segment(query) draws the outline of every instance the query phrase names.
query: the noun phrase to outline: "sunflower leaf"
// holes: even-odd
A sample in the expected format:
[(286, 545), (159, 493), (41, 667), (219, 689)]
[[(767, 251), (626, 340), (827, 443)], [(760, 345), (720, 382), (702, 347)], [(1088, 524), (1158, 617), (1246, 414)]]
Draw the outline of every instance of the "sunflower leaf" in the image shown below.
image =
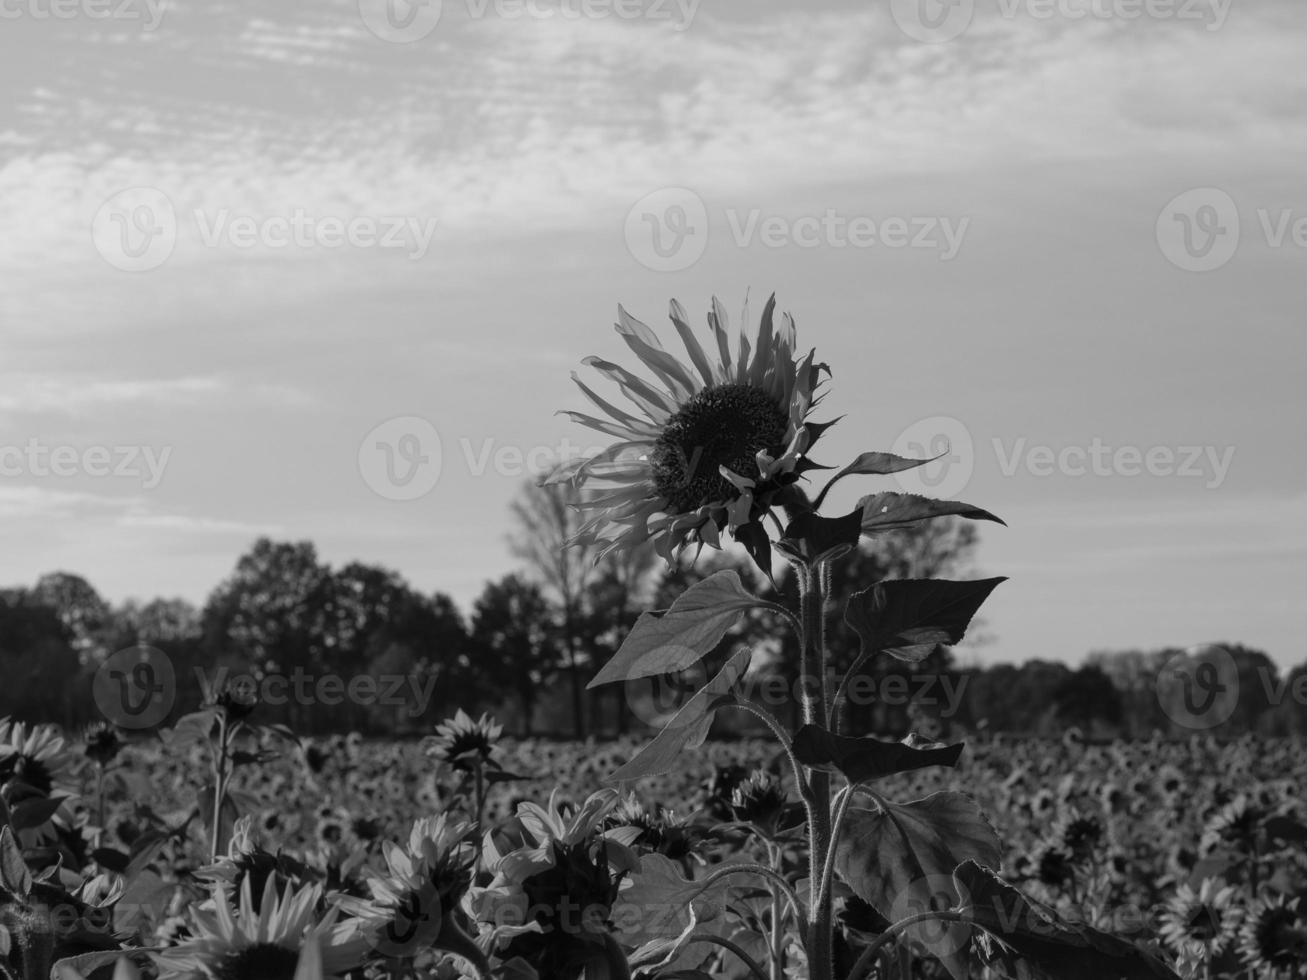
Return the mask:
[(1082, 925), (1071, 925), (1060, 920), (1054, 913), (1005, 882), (987, 868), (967, 859), (953, 871), (955, 887), (968, 900), (970, 921), (998, 939), (1012, 954), (1024, 965), (1026, 974), (1037, 980), (1097, 980), (1106, 976), (1121, 980), (1179, 980), (1177, 974), (1158, 958), (1133, 943)]
[(858, 634), (862, 642), (862, 658), (883, 652), (910, 663), (919, 663), (939, 645), (951, 645), (960, 641), (978, 608), (1005, 577), (964, 582), (944, 580), (911, 579), (886, 581), (851, 595), (846, 606), (845, 620)]
[(891, 453), (869, 451), (861, 454), (851, 463), (835, 474), (826, 484), (813, 502), (813, 509), (819, 509), (829, 491), (836, 482), (849, 475), (889, 475), (924, 465), (940, 458), (944, 455), (926, 459), (915, 459), (903, 457)]
[(837, 557), (857, 546), (861, 533), (861, 511), (857, 509), (842, 517), (830, 518), (813, 513), (801, 514), (788, 524), (781, 539), (777, 544), (777, 549), (787, 556), (808, 565), (814, 565), (819, 561)]
[(25, 800), (16, 804), (12, 807), (10, 820), (12, 827), (16, 830), (28, 829), (42, 826), (49, 820), (64, 802), (62, 797), (56, 798), (38, 798)]
[(951, 745), (905, 741), (885, 741), (870, 737), (851, 737), (834, 734), (818, 725), (803, 725), (795, 734), (792, 745), (795, 756), (804, 765), (828, 771), (838, 771), (855, 784), (898, 773), (912, 771), (936, 765), (955, 766), (964, 748), (962, 742)]
[(681, 750), (698, 748), (707, 738), (715, 711), (736, 701), (734, 687), (747, 669), (752, 653), (748, 647), (742, 647), (725, 664), (713, 679), (689, 699), (656, 736), (631, 759), (608, 777), (607, 782), (620, 782), (670, 771), (676, 767)]
[(130, 859), (128, 855), (122, 851), (115, 848), (103, 847), (91, 851), (90, 858), (109, 871), (119, 874), (126, 872)]
[(640, 951), (646, 963), (660, 956), (665, 966), (676, 957), (684, 940), (696, 925), (723, 920), (727, 914), (730, 882), (720, 881), (705, 887), (702, 881), (688, 880), (679, 864), (662, 854), (654, 853), (639, 858), (639, 868), (630, 875), (631, 886), (622, 892), (613, 907), (613, 918), (624, 944), (641, 947)]
[[(835, 868), (856, 894), (891, 922), (940, 906), (942, 896), (952, 908), (962, 904), (951, 875), (961, 862), (970, 860), (997, 867), (1001, 858), (999, 838), (979, 808), (969, 797), (957, 792), (940, 792), (921, 800), (904, 803), (879, 802), (879, 811), (853, 806), (849, 811), (836, 849)], [(970, 924), (929, 922), (908, 928), (904, 934), (928, 948), (956, 977), (964, 977), (971, 929)]]
[(1006, 525), (1004, 521), (987, 511), (959, 501), (933, 499), (913, 494), (893, 492), (883, 492), (861, 498), (858, 503), (863, 515), (862, 532), (868, 534), (905, 528), (921, 521), (946, 516), (959, 516), (974, 520), (986, 520)]
[(713, 651), (746, 609), (762, 605), (762, 601), (745, 589), (736, 571), (728, 569), (716, 572), (692, 586), (682, 593), (665, 612), (642, 614), (615, 654), (587, 686), (593, 688), (603, 684), (679, 672), (691, 666)]
[(13, 832), (9, 826), (0, 829), (0, 886), (21, 898), (26, 898), (30, 893), (32, 885), (32, 877), (15, 840)]
[(736, 542), (742, 545), (753, 560), (755, 564), (775, 586), (771, 565), (772, 559), (770, 538), (760, 520), (740, 525), (732, 533)]

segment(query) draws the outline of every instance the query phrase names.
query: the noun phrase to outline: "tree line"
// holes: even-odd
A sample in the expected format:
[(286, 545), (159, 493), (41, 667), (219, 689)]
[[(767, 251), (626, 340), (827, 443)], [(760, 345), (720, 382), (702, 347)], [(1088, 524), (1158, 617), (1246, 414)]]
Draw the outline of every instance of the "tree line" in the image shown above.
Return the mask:
[[(331, 568), (309, 543), (258, 539), (199, 607), (177, 597), (109, 604), (84, 577), (68, 572), (47, 573), (32, 586), (0, 590), (0, 715), (74, 727), (99, 719), (92, 686), (97, 671), (117, 652), (142, 645), (159, 650), (172, 666), (174, 719), (199, 705), (211, 680), (237, 676), (284, 681), (280, 689), (301, 692), (258, 708), (268, 722), (283, 722), (303, 734), (354, 730), (398, 734), (425, 731), (456, 708), (494, 710), (513, 732), (578, 736), (622, 734), (675, 709), (706, 676), (658, 679), (588, 691), (586, 682), (613, 655), (642, 610), (667, 608), (691, 583), (730, 568), (774, 599), (791, 599), (794, 583), (785, 573), (768, 582), (745, 560), (714, 554), (695, 564), (666, 567), (647, 546), (596, 561), (591, 548), (562, 548), (578, 527), (570, 488), (526, 485), (513, 503), (509, 547), (521, 566), (484, 586), (466, 616), (448, 595), (421, 593), (394, 570), (358, 561)], [(920, 664), (878, 662), (864, 667), (848, 715), (852, 732), (945, 734), (951, 729), (1057, 734), (1075, 725), (1088, 735), (1182, 734), (1158, 693), (1158, 677), (1180, 650), (1094, 652), (1076, 669), (1054, 659), (960, 668), (953, 652), (942, 646)], [(977, 536), (972, 524), (944, 520), (865, 542), (831, 569), (837, 609), (857, 583), (899, 578), (973, 577)], [(1281, 678), (1275, 663), (1261, 652), (1233, 644), (1228, 648), (1238, 669), (1239, 699), (1216, 734), (1307, 732), (1307, 708), (1294, 693), (1306, 689), (1307, 663)], [(741, 642), (755, 649), (753, 687), (776, 714), (797, 713), (798, 652), (768, 612), (750, 612), (703, 667), (709, 671)], [(400, 699), (322, 696), (311, 682), (324, 677), (405, 679)], [(830, 631), (836, 670), (849, 666), (858, 652), (851, 631)], [(752, 733), (750, 716), (722, 711), (718, 734)]]

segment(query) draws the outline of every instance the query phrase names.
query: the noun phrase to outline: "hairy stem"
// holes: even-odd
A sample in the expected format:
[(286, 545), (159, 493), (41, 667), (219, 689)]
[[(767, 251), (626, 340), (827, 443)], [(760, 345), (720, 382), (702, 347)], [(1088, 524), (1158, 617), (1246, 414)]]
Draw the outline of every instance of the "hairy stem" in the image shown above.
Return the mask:
[[(783, 896), (780, 890), (772, 882), (771, 914), (771, 942), (770, 946), (771, 962), (771, 980), (784, 980), (784, 965), (785, 931), (782, 902)], [(778, 874), (782, 874), (782, 847), (769, 841), (767, 845), (769, 865)]]
[(829, 898), (833, 886), (834, 866), (838, 842), (843, 823), (853, 796), (854, 784), (849, 784), (840, 790), (835, 796), (835, 811), (832, 821), (830, 842), (819, 883), (819, 896), (824, 899)]
[(786, 898), (797, 920), (802, 917), (802, 906), (796, 893), (793, 888), (780, 872), (766, 866), (757, 864), (737, 864), (719, 868), (702, 879), (700, 888), (684, 898), (687, 903), (718, 880), (733, 874), (750, 873), (760, 876), (779, 888)]
[(738, 701), (734, 706), (759, 718), (768, 728), (781, 745), (792, 768), (798, 791), (805, 804), (809, 806), (815, 801), (805, 775), (806, 770), (794, 755), (789, 735), (780, 722), (771, 712), (749, 699), (745, 698)]

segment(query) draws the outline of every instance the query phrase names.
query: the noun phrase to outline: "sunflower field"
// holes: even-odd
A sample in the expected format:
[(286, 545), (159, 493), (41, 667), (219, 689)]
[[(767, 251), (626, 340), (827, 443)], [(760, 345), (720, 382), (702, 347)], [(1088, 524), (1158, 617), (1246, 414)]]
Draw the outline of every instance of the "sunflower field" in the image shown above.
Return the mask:
[[(452, 720), (425, 744), (340, 737), (292, 742), (251, 725), (242, 734), (234, 762), (223, 852), (211, 859), (210, 816), (196, 805), (211, 789), (210, 743), (175, 732), (162, 739), (123, 741), (108, 727), (71, 742), (51, 727), (3, 726), (3, 798), (6, 802), (4, 919), (7, 976), (114, 976), (116, 949), (150, 949), (116, 976), (277, 977), (269, 947), (286, 948), (289, 977), (312, 944), (323, 976), (467, 976), (457, 954), (440, 946), (411, 952), (349, 940), (420, 873), (451, 886), (437, 917), (465, 907), (464, 934), (494, 937), (496, 913), (539, 894), (528, 855), (542, 844), (604, 839), (628, 855), (630, 871), (595, 864), (572, 869), (566, 892), (604, 909), (591, 931), (526, 942), (499, 926), (497, 945), (482, 940), (499, 976), (566, 976), (569, 958), (603, 954), (606, 936), (627, 954), (644, 948), (664, 959), (689, 923), (682, 913), (668, 919), (662, 946), (631, 918), (632, 890), (676, 892), (721, 866), (772, 850), (787, 869), (800, 857), (791, 834), (763, 841), (763, 829), (783, 824), (793, 796), (773, 747), (764, 741), (709, 743), (674, 773), (642, 780), (624, 796), (604, 786), (604, 777), (640, 748), (636, 739), (596, 744), (502, 738), (491, 721)], [(1307, 829), (1300, 821), (1307, 760), (1301, 741), (1248, 739), (1227, 744), (1197, 737), (1181, 742), (972, 741), (958, 766), (893, 777), (887, 790), (911, 798), (962, 789), (991, 814), (1004, 850), (1002, 874), (1063, 920), (1144, 941), (1182, 977), (1281, 978), (1300, 976), (1307, 955), (1307, 932), (1295, 901), (1307, 885)], [(768, 928), (768, 903), (745, 887), (688, 896), (677, 908), (695, 910), (694, 931), (731, 940), (757, 961)], [(728, 950), (707, 944), (685, 948), (646, 976), (750, 976), (747, 967)], [(839, 902), (841, 970), (857, 937), (878, 935), (886, 920), (852, 893)], [(880, 975), (948, 976), (916, 941)], [(486, 781), (481, 813), (495, 857), (473, 847), (476, 771), (528, 777)], [(507, 950), (523, 951), (515, 973), (501, 969)], [(231, 903), (231, 915), (217, 916), (218, 901)], [(435, 914), (434, 892), (422, 914)], [(805, 975), (795, 961), (786, 976)]]

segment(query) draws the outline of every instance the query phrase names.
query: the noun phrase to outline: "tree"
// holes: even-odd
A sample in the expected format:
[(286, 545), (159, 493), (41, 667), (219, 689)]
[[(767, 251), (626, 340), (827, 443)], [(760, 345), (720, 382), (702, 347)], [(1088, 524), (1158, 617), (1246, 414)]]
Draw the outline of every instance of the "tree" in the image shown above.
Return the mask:
[(160, 646), (195, 640), (202, 634), (200, 612), (194, 605), (182, 598), (156, 598), (143, 603), (130, 599), (112, 611), (114, 649), (137, 643)]
[(530, 572), (540, 583), (546, 595), (554, 599), (560, 611), (560, 630), (571, 693), (574, 734), (579, 740), (585, 733), (582, 662), (586, 589), (596, 576), (594, 565), (595, 547), (589, 544), (568, 545), (584, 522), (576, 507), (581, 500), (580, 491), (568, 483), (541, 486), (529, 480), (510, 506), (518, 528), (509, 538), (511, 552), (526, 563)]
[[(206, 642), (218, 656), (229, 654), (261, 676), (293, 674), (296, 668), (311, 675), (323, 670), (328, 648), (328, 625), (334, 617), (332, 580), (329, 569), (318, 562), (315, 548), (310, 542), (278, 543), (262, 537), (238, 560), (234, 573), (211, 594), (202, 616)], [(289, 714), (297, 728), (303, 720), (305, 707), (290, 697)]]
[(1087, 731), (1097, 721), (1113, 725), (1122, 721), (1123, 707), (1121, 695), (1108, 675), (1098, 666), (1086, 665), (1060, 682), (1053, 692), (1053, 700), (1059, 719), (1066, 724), (1079, 726)]
[(0, 594), (0, 674), (5, 679), (0, 694), (0, 717), (11, 715), (23, 720), (42, 721), (57, 718), (67, 727), (84, 718), (90, 709), (88, 703), (77, 703), (69, 686), (79, 676), (79, 658), (73, 644), (73, 633), (57, 610), (39, 599), (33, 591), (14, 589)]
[(540, 587), (518, 575), (510, 574), (495, 582), (488, 582), (475, 604), (472, 619), (472, 638), (479, 648), (478, 663), (486, 676), (495, 680), (498, 692), (503, 694), (505, 684), (516, 697), (522, 709), (522, 735), (529, 736), (535, 707), (541, 688), (557, 670), (559, 661), (553, 612)]
[(1109, 678), (1118, 692), (1122, 707), (1122, 719), (1124, 734), (1134, 737), (1145, 737), (1155, 731), (1166, 731), (1170, 724), (1158, 696), (1158, 675), (1171, 658), (1184, 652), (1178, 649), (1164, 649), (1150, 652), (1138, 650), (1110, 651), (1093, 651), (1086, 659), (1086, 666), (1097, 667)]
[[(614, 655), (640, 615), (657, 559), (652, 543), (647, 542), (634, 548), (613, 553), (600, 560), (593, 578), (587, 583), (583, 603), (586, 616), (582, 629), (589, 662), (598, 669)], [(619, 734), (626, 734), (630, 714), (625, 708), (624, 691), (613, 685), (609, 690), (615, 699), (615, 724)], [(597, 721), (600, 717), (600, 699), (605, 692), (600, 689), (591, 692), (591, 718)]]
[(76, 574), (61, 571), (42, 575), (31, 591), (32, 600), (53, 609), (69, 632), (72, 644), (84, 663), (96, 660), (103, 651), (103, 633), (113, 622), (109, 605), (86, 579)]

